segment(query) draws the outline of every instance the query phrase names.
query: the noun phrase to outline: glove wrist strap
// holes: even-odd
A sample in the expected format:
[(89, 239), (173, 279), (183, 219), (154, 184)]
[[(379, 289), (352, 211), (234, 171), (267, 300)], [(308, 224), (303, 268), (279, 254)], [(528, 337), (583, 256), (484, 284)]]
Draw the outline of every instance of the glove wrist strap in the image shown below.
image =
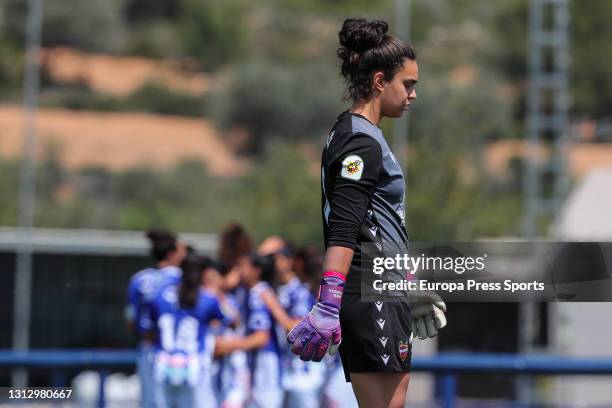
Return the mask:
[(344, 283), (346, 282), (346, 275), (336, 271), (330, 270), (326, 271), (322, 274), (322, 280), (326, 279), (327, 278), (337, 278), (341, 280), (343, 284)]
[(340, 307), (341, 301), (346, 280), (346, 276), (345, 275), (335, 271), (326, 271), (322, 276), (319, 292), (318, 301), (326, 305), (339, 309)]

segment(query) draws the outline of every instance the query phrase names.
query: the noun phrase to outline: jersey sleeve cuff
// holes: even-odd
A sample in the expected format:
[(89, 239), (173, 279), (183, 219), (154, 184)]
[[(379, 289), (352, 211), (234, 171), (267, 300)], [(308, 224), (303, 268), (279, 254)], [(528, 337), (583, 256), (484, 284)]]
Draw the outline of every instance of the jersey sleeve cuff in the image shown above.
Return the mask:
[(334, 246), (343, 247), (348, 248), (354, 250), (356, 245), (355, 242), (350, 242), (342, 241), (332, 240), (327, 244), (328, 248)]

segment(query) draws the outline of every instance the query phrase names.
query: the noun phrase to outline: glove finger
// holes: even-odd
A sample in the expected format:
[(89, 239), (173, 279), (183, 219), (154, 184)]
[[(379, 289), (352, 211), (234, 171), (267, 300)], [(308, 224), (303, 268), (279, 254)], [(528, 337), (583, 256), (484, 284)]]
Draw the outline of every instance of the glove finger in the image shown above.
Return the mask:
[(328, 351), (330, 343), (326, 340), (322, 340), (319, 345), (313, 356), (312, 361), (316, 362), (320, 362), (323, 358), (326, 352)]
[(296, 340), (293, 344), (291, 348), (291, 352), (299, 356), (301, 356), (305, 348), (315, 333), (314, 331), (305, 330), (302, 336)]
[(286, 337), (289, 344), (293, 344), (300, 338), (301, 338), (305, 331), (307, 327), (307, 324), (305, 320), (302, 320), (295, 326), (290, 330)]
[(336, 331), (332, 332), (332, 336), (331, 343), (335, 345), (339, 345), (341, 341), (342, 336), (341, 335), (341, 328), (342, 327), (338, 326)]
[(439, 333), (438, 332), (435, 326), (434, 318), (434, 314), (432, 311), (432, 313), (424, 317), (425, 322), (427, 330), (427, 336), (430, 338), (435, 336)]
[(445, 327), (447, 323), (446, 319), (445, 314), (442, 310), (435, 308), (434, 313), (435, 325), (437, 329), (441, 329)]
[(340, 343), (336, 344), (330, 344), (328, 348), (328, 354), (332, 356), (336, 354), (339, 348), (340, 344)]
[(331, 342), (328, 349), (330, 355), (332, 355), (332, 356), (336, 354), (340, 345), (342, 339), (341, 334), (341, 328), (342, 327), (338, 326), (337, 331), (333, 332)]
[(417, 332), (419, 339), (426, 339), (427, 337), (427, 328), (424, 319), (421, 317), (416, 320)]
[(440, 309), (444, 312), (448, 311), (447, 310), (445, 302), (441, 301), (438, 301), (434, 302), (434, 304), (436, 307)]
[(313, 359), (314, 354), (318, 349), (323, 339), (321, 337), (318, 333), (314, 333), (312, 337), (308, 343), (304, 346), (301, 354), (300, 355), (300, 359), (303, 361), (309, 361)]

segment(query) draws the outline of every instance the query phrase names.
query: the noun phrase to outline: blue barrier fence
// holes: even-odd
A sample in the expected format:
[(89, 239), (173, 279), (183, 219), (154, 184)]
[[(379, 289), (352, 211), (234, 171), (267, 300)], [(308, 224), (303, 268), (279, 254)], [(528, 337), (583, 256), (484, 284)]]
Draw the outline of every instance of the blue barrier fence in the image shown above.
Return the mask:
[[(428, 357), (414, 357), (412, 365), (413, 371), (430, 372), (441, 378), (442, 404), (444, 408), (455, 407), (457, 382), (456, 375), (463, 373), (497, 373), (539, 375), (612, 375), (612, 357), (594, 358), (578, 358), (550, 355), (529, 355), (472, 353), (441, 353)], [(35, 350), (24, 352), (9, 350), (0, 350), (0, 367), (48, 368), (58, 370), (72, 368), (97, 369), (104, 373), (108, 368), (133, 367), (136, 363), (139, 353), (135, 351), (81, 350)], [(104, 406), (103, 392), (100, 392), (100, 406)]]

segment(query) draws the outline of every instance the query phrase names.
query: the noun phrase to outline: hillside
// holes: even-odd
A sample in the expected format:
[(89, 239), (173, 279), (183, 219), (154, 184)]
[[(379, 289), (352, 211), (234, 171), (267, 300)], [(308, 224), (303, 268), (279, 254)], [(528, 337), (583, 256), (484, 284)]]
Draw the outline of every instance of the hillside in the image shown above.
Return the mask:
[[(249, 165), (246, 161), (235, 156), (229, 148), (222, 142), (221, 137), (215, 127), (205, 120), (138, 113), (109, 113), (83, 112), (58, 109), (40, 109), (38, 115), (39, 137), (38, 143), (39, 149), (50, 144), (58, 145), (61, 150), (61, 162), (69, 168), (98, 165), (111, 169), (118, 170), (140, 165), (162, 168), (174, 165), (184, 159), (194, 159), (202, 161), (213, 176), (234, 177), (243, 173)], [(20, 106), (0, 106), (0, 157), (15, 157), (21, 153), (21, 140), (23, 136), (23, 112)]]
[(198, 71), (195, 62), (187, 60), (158, 60), (140, 57), (129, 57), (99, 54), (90, 54), (68, 47), (58, 47), (43, 50), (42, 61), (43, 68), (53, 81), (60, 83), (77, 83), (86, 85), (96, 92), (118, 96), (125, 96), (135, 91), (147, 83), (157, 83), (174, 91), (197, 95), (203, 94), (208, 90), (210, 79), (206, 74)]

